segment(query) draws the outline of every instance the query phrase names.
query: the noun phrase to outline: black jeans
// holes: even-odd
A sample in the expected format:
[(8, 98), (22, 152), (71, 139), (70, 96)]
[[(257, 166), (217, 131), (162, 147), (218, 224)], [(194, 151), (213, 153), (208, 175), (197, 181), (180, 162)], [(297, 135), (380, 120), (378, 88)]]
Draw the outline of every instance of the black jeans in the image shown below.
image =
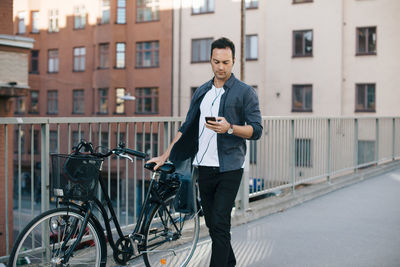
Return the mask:
[(215, 167), (207, 167), (199, 166), (199, 175), (198, 179), (201, 202), (203, 208), (206, 224), (209, 229), (209, 233), (212, 241), (212, 251), (210, 267), (231, 267), (236, 265), (236, 259), (231, 246), (231, 237), (230, 233), (231, 225), (231, 213), (235, 198), (239, 188), (243, 172), (243, 169), (225, 172), (219, 172), (219, 168)]

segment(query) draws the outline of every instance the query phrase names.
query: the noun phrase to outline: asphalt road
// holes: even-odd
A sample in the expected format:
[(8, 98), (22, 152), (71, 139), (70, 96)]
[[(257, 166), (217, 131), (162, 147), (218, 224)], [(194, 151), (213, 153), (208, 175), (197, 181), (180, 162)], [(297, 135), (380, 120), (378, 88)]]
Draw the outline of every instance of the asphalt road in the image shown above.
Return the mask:
[[(334, 267), (375, 266), (379, 267), (388, 266), (400, 266), (400, 169), (364, 181), (312, 200), (279, 213), (273, 214), (244, 225), (237, 226), (232, 229), (232, 244), (238, 261), (237, 266), (259, 267), (280, 266), (298, 266), (317, 267), (330, 266)], [(194, 257), (191, 262), (191, 266), (202, 267), (208, 266), (209, 262), (211, 243), (208, 237), (200, 240)]]

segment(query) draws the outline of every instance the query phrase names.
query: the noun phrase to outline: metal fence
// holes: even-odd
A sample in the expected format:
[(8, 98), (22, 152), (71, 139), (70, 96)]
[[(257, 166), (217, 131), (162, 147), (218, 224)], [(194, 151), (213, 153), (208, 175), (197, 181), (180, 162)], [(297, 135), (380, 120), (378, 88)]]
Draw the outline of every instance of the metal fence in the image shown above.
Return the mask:
[[(248, 155), (241, 189), (237, 199), (238, 208), (247, 209), (249, 201), (254, 198), (286, 190), (293, 192), (300, 183), (325, 182), (342, 175), (357, 171), (357, 169), (400, 159), (400, 117), (324, 118), (263, 117), (264, 133), (259, 141), (248, 141)], [(7, 247), (0, 257), (0, 261), (6, 258), (19, 231), (36, 215), (55, 205), (49, 195), (49, 178), (50, 172), (49, 157), (50, 153), (70, 153), (72, 147), (81, 139), (85, 139), (100, 147), (113, 148), (121, 141), (125, 142), (127, 147), (145, 152), (152, 156), (162, 153), (173, 139), (183, 120), (181, 117), (127, 118), (79, 118), (0, 118), (0, 136), (5, 136), (0, 142), (0, 147), (4, 147), (4, 169), (0, 169), (0, 183), (5, 193), (4, 203), (0, 203), (0, 210), (5, 216), (5, 232), (0, 237)], [(135, 160), (132, 165), (127, 160), (107, 159), (103, 167), (103, 178), (107, 181), (108, 191), (121, 224), (126, 226), (134, 224), (143, 200), (149, 173), (143, 169), (143, 160)], [(14, 216), (8, 217), (11, 208)]]

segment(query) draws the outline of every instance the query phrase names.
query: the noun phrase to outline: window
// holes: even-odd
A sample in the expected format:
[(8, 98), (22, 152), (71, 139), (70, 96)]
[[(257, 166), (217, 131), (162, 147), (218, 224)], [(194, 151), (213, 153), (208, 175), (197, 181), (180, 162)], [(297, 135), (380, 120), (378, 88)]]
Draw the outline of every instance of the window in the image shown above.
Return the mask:
[(85, 69), (85, 59), (86, 51), (85, 47), (78, 47), (74, 48), (74, 65), (73, 70), (76, 71), (84, 71)]
[(108, 24), (110, 20), (110, 0), (102, 0), (102, 7), (101, 20), (101, 24)]
[(108, 43), (104, 43), (99, 45), (99, 68), (108, 68), (109, 66), (109, 45)]
[(50, 49), (52, 50), (48, 50), (48, 72), (51, 73), (57, 73), (59, 70), (59, 62), (58, 53), (58, 49)]
[(126, 44), (124, 43), (116, 43), (116, 63), (115, 67), (118, 68), (125, 68), (125, 56)]
[(357, 41), (356, 54), (359, 55), (376, 55), (376, 36), (376, 27), (367, 27), (363, 28), (357, 28)]
[(125, 24), (126, 22), (126, 0), (117, 0), (117, 19), (116, 23), (119, 24)]
[(49, 26), (48, 31), (51, 32), (58, 32), (59, 30), (59, 20), (58, 15), (59, 17), (59, 13), (58, 9), (50, 9), (49, 12)]
[(83, 6), (75, 6), (74, 9), (74, 29), (84, 29), (86, 24), (86, 13), (85, 6), (81, 5)]
[(314, 2), (312, 1), (314, 0), (293, 0), (293, 4), (304, 3)]
[(99, 113), (103, 114), (107, 114), (108, 112), (108, 89), (106, 88), (103, 88), (99, 89)]
[(258, 35), (247, 35), (246, 38), (246, 60), (257, 60), (258, 58)]
[(246, 10), (247, 9), (254, 9), (258, 8), (258, 2), (260, 1), (256, 0), (246, 0), (245, 3)]
[(357, 84), (356, 87), (356, 112), (375, 112), (376, 100), (375, 94), (376, 96), (375, 89), (375, 84)]
[(301, 31), (293, 31), (293, 56), (296, 57), (301, 57), (312, 56), (313, 49), (312, 44), (313, 46), (313, 34), (312, 30), (303, 30)]
[(158, 135), (157, 133), (153, 133), (151, 136), (149, 133), (145, 133), (145, 141), (144, 139), (145, 146), (143, 150), (143, 133), (137, 133), (137, 136), (136, 149), (139, 151), (147, 153), (151, 157), (158, 155)]
[(158, 88), (136, 88), (136, 113), (158, 113)]
[(154, 41), (150, 42), (138, 42), (136, 45), (136, 67), (158, 67), (159, 63), (159, 42), (157, 41)]
[(58, 92), (54, 90), (50, 90), (52, 91), (48, 91), (47, 98), (47, 113), (50, 114), (57, 114), (58, 112)]
[(205, 38), (203, 39), (193, 39), (192, 42), (192, 50), (191, 61), (192, 63), (205, 62), (209, 62), (210, 58), (210, 53), (211, 45), (213, 41), (213, 38)]
[(83, 114), (84, 112), (84, 90), (82, 89), (76, 89), (74, 90), (73, 91), (73, 109), (72, 113), (75, 114)]
[(15, 114), (21, 114), (25, 113), (25, 96), (18, 96), (17, 98), (16, 96), (15, 103)]
[(25, 22), (26, 12), (24, 11), (22, 12), (18, 12), (18, 33), (21, 34), (25, 34), (26, 30)]
[(39, 113), (39, 91), (32, 91), (31, 89), (30, 94), (30, 111), (28, 112), (35, 114)]
[(31, 54), (30, 69), (30, 73), (37, 74), (39, 73), (39, 50), (31, 50)]
[(192, 0), (192, 14), (213, 13), (211, 12), (214, 12), (214, 0)]
[(136, 13), (137, 22), (143, 22), (154, 21), (159, 20), (159, 8), (160, 10), (159, 4), (160, 0), (137, 0), (137, 15)]
[(32, 33), (39, 33), (39, 11), (33, 11), (31, 12), (32, 26)]
[(292, 96), (292, 112), (311, 112), (312, 110), (312, 85), (293, 85)]
[(123, 97), (125, 94), (125, 88), (116, 88), (116, 104), (115, 113), (119, 114), (123, 114), (125, 111), (125, 107), (124, 102), (126, 102), (122, 99), (120, 98)]
[(50, 133), (49, 139), (50, 143), (50, 149), (49, 147), (50, 153), (57, 153), (58, 151), (58, 135), (57, 131), (55, 131), (51, 130)]
[(295, 148), (296, 158), (295, 156), (296, 162), (296, 167), (312, 167), (312, 144), (311, 139), (297, 139), (296, 137), (295, 142)]

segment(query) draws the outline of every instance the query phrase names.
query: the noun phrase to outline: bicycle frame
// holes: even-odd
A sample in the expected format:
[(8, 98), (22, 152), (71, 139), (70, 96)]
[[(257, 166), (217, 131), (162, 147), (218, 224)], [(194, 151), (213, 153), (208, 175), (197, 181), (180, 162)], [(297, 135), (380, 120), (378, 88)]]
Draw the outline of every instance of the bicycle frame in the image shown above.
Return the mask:
[[(113, 238), (110, 222), (113, 221), (117, 232), (120, 239), (125, 237), (123, 233), (109, 196), (106, 190), (106, 185), (99, 174), (98, 180), (100, 185), (101, 191), (104, 196), (106, 206), (110, 212), (111, 218), (108, 217), (107, 210), (102, 204), (100, 200), (96, 198), (87, 202), (88, 206), (84, 208), (74, 203), (69, 201), (61, 203), (62, 205), (73, 206), (86, 213), (85, 216), (85, 221), (74, 245), (79, 244), (90, 216), (97, 219), (92, 212), (94, 207), (97, 206), (100, 212), (104, 222), (107, 234), (108, 241), (113, 251), (118, 252), (119, 250)], [(132, 233), (128, 235), (131, 242), (136, 242), (136, 244), (132, 244), (134, 249), (132, 256), (140, 256), (141, 254), (137, 249), (137, 244), (141, 242), (142, 237), (141, 233), (146, 222), (145, 214), (147, 214), (152, 202), (159, 202), (163, 207), (163, 209), (172, 220), (172, 217), (163, 200), (159, 194), (154, 188), (154, 184), (158, 177), (159, 173), (154, 172), (151, 178), (149, 187), (144, 200), (142, 206), (136, 225)], [(175, 222), (172, 223), (178, 232), (179, 229)], [(65, 259), (67, 261), (70, 256), (67, 252)], [(69, 250), (73, 252), (73, 249)], [(142, 253), (147, 251), (141, 251)]]

